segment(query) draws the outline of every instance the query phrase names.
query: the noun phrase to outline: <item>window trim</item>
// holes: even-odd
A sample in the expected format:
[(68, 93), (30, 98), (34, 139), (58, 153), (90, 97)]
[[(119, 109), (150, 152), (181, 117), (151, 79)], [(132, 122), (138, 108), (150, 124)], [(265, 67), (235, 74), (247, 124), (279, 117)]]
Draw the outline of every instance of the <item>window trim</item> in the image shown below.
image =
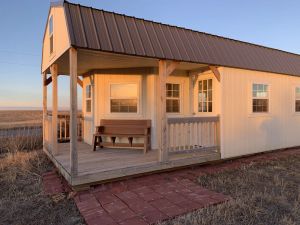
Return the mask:
[(174, 81), (168, 81), (167, 80), (166, 85), (169, 84), (175, 84), (179, 85), (179, 98), (169, 97), (167, 97), (167, 87), (166, 90), (166, 101), (167, 103), (167, 99), (173, 99), (177, 100), (178, 98), (179, 102), (179, 112), (167, 112), (167, 111), (166, 107), (165, 110), (166, 114), (171, 115), (178, 115), (182, 114), (182, 83)]
[[(195, 113), (202, 115), (209, 114), (213, 114), (215, 109), (214, 102), (215, 98), (214, 100), (214, 93), (215, 95), (214, 88), (214, 78), (210, 76), (206, 77), (200, 77), (200, 75), (196, 81), (196, 109), (193, 110), (197, 112)], [(207, 112), (201, 111), (200, 113), (199, 108), (199, 82), (201, 81), (203, 82), (205, 80), (212, 80), (212, 89), (211, 87), (212, 95), (212, 100), (211, 98), (212, 106), (212, 110), (211, 112), (209, 111), (205, 111)], [(206, 101), (207, 103), (209, 102), (207, 101)]]
[[(109, 105), (108, 112), (111, 115), (137, 115), (141, 114), (141, 107), (140, 109), (141, 103), (140, 104), (141, 96), (141, 92), (140, 88), (141, 88), (140, 82), (136, 82), (132, 81), (134, 82), (113, 82), (109, 83), (108, 98), (109, 100), (108, 107)], [(111, 86), (114, 85), (122, 85), (122, 84), (126, 85), (127, 84), (133, 84), (137, 85), (137, 98), (136, 96), (137, 104), (137, 112), (111, 112), (111, 100), (116, 98), (112, 98), (111, 95)], [(127, 98), (123, 97), (125, 98), (120, 98), (123, 99), (136, 99), (134, 98)]]
[[(93, 90), (92, 86), (91, 84), (87, 84), (85, 87), (85, 113), (87, 114), (91, 114), (93, 110), (93, 105), (92, 101), (94, 100), (92, 100), (93, 92), (92, 94)], [(89, 113), (87, 110), (87, 100), (90, 100), (91, 102), (91, 110)], [(88, 99), (87, 94), (87, 87), (90, 86), (90, 95), (91, 95)]]
[[(272, 86), (270, 82), (265, 80), (261, 80), (257, 79), (259, 80), (254, 80), (250, 82), (249, 81), (249, 85), (248, 94), (249, 94), (248, 101), (249, 113), (249, 117), (267, 117), (271, 116), (272, 112), (272, 106), (271, 102), (272, 92)], [(259, 84), (268, 85), (268, 112), (253, 112), (253, 84)]]

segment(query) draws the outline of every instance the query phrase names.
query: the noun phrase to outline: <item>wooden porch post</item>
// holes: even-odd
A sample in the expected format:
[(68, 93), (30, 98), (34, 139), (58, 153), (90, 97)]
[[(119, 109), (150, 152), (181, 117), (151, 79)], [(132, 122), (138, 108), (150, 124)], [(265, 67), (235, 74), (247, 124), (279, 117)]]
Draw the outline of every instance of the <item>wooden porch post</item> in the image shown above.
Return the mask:
[(70, 163), (71, 177), (77, 176), (78, 172), (78, 165), (77, 144), (77, 50), (73, 48), (72, 47), (69, 51), (70, 73)]
[(95, 132), (95, 75), (90, 75), (90, 80), (92, 91), (92, 125), (91, 130), (92, 136)]
[(196, 83), (198, 75), (194, 73), (191, 73), (190, 71), (189, 76), (189, 93), (190, 99), (189, 97), (190, 103), (190, 113), (191, 115), (195, 115), (194, 102), (195, 97), (194, 94), (194, 90)]
[(47, 77), (47, 73), (44, 72), (43, 75), (43, 80), (42, 78), (43, 82), (43, 146), (45, 149), (45, 142), (46, 132), (47, 132), (45, 128), (46, 119), (47, 115), (47, 87), (46, 83)]
[(52, 77), (52, 86), (53, 84), (52, 93), (52, 153), (55, 155), (59, 154), (58, 153), (57, 134), (58, 130), (57, 132), (58, 111), (58, 96), (57, 85), (58, 69), (57, 64), (53, 64), (50, 68), (51, 73)]
[(168, 161), (168, 132), (167, 128), (168, 126), (167, 122), (166, 107), (166, 88), (167, 78), (176, 68), (176, 67), (179, 63), (173, 61), (169, 62), (165, 60), (159, 60), (159, 72), (157, 82), (157, 135), (158, 149), (159, 157), (159, 161), (162, 162)]

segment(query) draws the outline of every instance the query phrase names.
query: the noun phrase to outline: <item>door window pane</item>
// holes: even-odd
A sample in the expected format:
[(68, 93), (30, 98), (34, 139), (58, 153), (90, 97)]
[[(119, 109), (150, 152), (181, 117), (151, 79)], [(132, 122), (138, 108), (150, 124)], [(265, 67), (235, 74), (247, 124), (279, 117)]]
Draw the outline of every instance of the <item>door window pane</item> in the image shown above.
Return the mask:
[(198, 83), (198, 112), (212, 112), (213, 108), (212, 106), (213, 92), (213, 88), (212, 79), (209, 79), (205, 80), (200, 80)]
[(167, 96), (166, 103), (166, 112), (169, 113), (179, 113), (180, 111), (180, 84), (167, 83), (166, 86), (166, 98)]

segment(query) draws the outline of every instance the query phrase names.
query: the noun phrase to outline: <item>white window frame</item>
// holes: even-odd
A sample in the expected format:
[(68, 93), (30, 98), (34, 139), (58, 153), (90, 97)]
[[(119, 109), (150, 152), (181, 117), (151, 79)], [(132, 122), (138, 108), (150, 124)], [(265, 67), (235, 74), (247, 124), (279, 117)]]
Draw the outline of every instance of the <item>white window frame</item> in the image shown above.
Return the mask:
[[(92, 101), (94, 100), (92, 100), (93, 92), (92, 94), (93, 90), (92, 86), (93, 85), (89, 84), (85, 86), (85, 113), (87, 114), (91, 114), (93, 110), (93, 105)], [(87, 110), (87, 101), (90, 100), (91, 104), (91, 110), (89, 113)], [(90, 87), (90, 97), (87, 96), (87, 88)]]
[[(48, 26), (49, 34), (49, 51), (50, 55), (53, 55), (54, 53), (54, 18), (52, 14), (49, 18), (49, 28)], [(50, 26), (52, 22), (52, 31), (50, 34)], [(52, 52), (51, 49), (51, 37), (52, 39)]]
[(300, 90), (300, 85), (295, 85), (293, 88), (293, 94), (294, 98), (293, 105), (293, 111), (296, 115), (300, 115), (300, 111), (296, 111), (296, 101), (299, 100), (300, 100), (300, 98), (297, 98), (296, 89), (299, 88)]
[[(197, 114), (201, 114), (202, 115), (206, 114), (210, 114), (214, 113), (214, 81), (213, 77), (201, 77), (199, 76), (197, 80), (195, 86), (196, 84), (196, 110), (193, 110), (197, 112)], [(212, 94), (211, 102), (212, 104), (212, 111), (205, 111), (207, 112), (201, 111), (200, 113), (199, 108), (199, 82), (202, 81), (202, 85), (204, 80), (212, 80), (212, 86), (211, 90)], [(202, 86), (202, 92), (203, 90), (203, 84)], [(207, 104), (210, 101), (206, 101)]]
[(180, 115), (182, 112), (182, 83), (179, 82), (167, 81), (166, 84), (174, 84), (179, 85), (179, 97), (167, 97), (167, 87), (166, 90), (166, 102), (169, 99), (174, 100), (172, 99), (177, 100), (178, 98), (179, 102), (179, 112), (167, 112), (167, 110), (165, 107), (166, 114), (171, 115)]
[[(108, 92), (109, 104), (108, 113), (112, 115), (119, 115), (123, 116), (130, 115), (137, 115), (141, 114), (141, 112), (140, 105), (141, 105), (140, 101), (141, 97), (140, 95), (141, 91), (140, 90), (140, 86), (141, 86), (139, 82), (120, 82), (118, 83), (109, 83), (109, 94)], [(116, 99), (111, 97), (111, 86), (114, 85), (122, 85), (122, 84), (126, 85), (127, 84), (133, 84), (137, 85), (137, 97), (135, 98), (130, 98), (126, 97), (122, 98), (117, 98), (120, 99), (136, 99), (137, 101), (137, 112), (111, 112), (111, 100), (114, 99)]]
[[(272, 86), (270, 82), (263, 79), (262, 80), (258, 79), (250, 82), (249, 83), (249, 87), (248, 91), (249, 95), (248, 100), (248, 105), (249, 117), (270, 117), (272, 113), (272, 106), (271, 102), (272, 98), (271, 99), (272, 93)], [(253, 112), (253, 84), (259, 84), (268, 85), (268, 112)]]

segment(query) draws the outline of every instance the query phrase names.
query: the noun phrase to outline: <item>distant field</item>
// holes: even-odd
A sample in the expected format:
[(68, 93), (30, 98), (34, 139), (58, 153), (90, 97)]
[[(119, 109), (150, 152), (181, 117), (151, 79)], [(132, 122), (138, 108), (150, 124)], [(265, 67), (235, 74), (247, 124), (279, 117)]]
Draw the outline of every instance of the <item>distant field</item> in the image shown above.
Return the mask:
[(6, 110), (1, 111), (0, 109), (0, 129), (7, 128), (17, 127), (22, 126), (30, 126), (41, 125), (42, 123), (42, 111), (36, 110), (14, 110), (16, 111), (8, 110), (10, 111)]

